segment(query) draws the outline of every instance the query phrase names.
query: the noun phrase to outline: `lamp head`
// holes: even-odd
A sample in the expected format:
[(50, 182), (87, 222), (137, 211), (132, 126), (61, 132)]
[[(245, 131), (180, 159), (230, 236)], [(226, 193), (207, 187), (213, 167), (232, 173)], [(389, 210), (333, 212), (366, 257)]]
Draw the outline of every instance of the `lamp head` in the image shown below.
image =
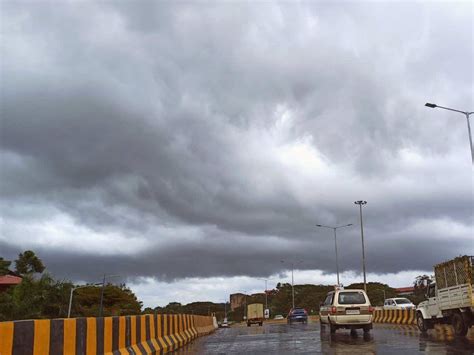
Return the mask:
[(438, 106), (436, 104), (430, 103), (425, 103), (425, 106), (431, 108), (435, 108)]

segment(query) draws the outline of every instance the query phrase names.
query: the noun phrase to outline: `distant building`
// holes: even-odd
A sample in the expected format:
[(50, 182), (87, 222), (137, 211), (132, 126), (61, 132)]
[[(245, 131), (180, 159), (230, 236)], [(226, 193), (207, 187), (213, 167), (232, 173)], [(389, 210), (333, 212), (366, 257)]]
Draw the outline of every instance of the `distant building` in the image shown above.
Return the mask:
[(231, 309), (232, 311), (239, 307), (240, 307), (245, 304), (245, 299), (246, 295), (242, 293), (236, 293), (230, 295), (230, 303)]
[(395, 289), (397, 293), (398, 296), (403, 296), (410, 295), (414, 293), (415, 289), (412, 285), (411, 287), (407, 287), (397, 288)]
[(16, 274), (12, 272), (9, 272), (8, 274), (0, 276), (0, 292), (4, 292), (5, 291), (10, 287), (20, 284), (22, 280), (22, 278)]

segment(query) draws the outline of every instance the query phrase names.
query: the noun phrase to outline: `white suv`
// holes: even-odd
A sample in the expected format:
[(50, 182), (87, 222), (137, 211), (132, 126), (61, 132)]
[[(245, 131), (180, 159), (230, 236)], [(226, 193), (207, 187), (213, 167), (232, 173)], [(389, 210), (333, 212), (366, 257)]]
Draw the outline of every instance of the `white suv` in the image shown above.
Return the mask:
[(337, 289), (328, 293), (326, 299), (320, 306), (320, 318), (321, 326), (325, 325), (329, 325), (331, 333), (335, 333), (338, 328), (350, 329), (362, 329), (367, 334), (372, 328), (372, 322), (374, 309), (371, 305), (368, 297), (364, 290), (356, 289)]
[(405, 298), (391, 298), (385, 300), (384, 303), (383, 309), (387, 310), (394, 309), (402, 310), (405, 309), (415, 309), (415, 306), (409, 299)]

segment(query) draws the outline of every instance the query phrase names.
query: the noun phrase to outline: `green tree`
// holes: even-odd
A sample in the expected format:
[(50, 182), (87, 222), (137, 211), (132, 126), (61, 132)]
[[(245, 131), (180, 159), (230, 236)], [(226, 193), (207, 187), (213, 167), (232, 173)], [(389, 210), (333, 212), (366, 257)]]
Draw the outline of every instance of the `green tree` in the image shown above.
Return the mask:
[[(104, 290), (103, 311), (103, 316), (110, 316), (133, 315), (141, 313), (142, 302), (140, 302), (132, 291), (123, 284), (119, 285), (107, 284)], [(76, 317), (82, 316), (91, 317), (97, 316), (99, 312), (101, 287), (97, 287), (90, 285), (91, 286), (78, 289), (74, 292), (74, 295), (72, 307), (72, 315)]]
[(25, 275), (20, 284), (10, 288), (7, 291), (0, 294), (0, 320), (7, 320), (32, 319), (49, 318), (56, 318), (66, 316), (67, 298), (68, 294), (67, 290), (71, 287), (72, 284), (54, 280), (49, 274), (44, 274), (39, 278), (35, 278), (31, 275)]
[[(70, 292), (74, 286), (71, 282), (55, 280), (51, 275), (43, 272), (45, 267), (40, 259), (31, 251), (24, 251), (15, 262), (17, 272), (22, 274), (22, 282), (18, 285), (11, 287), (4, 292), (0, 293), (0, 321), (13, 320), (67, 317)], [(104, 289), (104, 316), (140, 314), (142, 305), (133, 292), (123, 284), (118, 286), (109, 284)], [(74, 292), (72, 316), (98, 316), (101, 288), (90, 285), (90, 287), (80, 288)], [(38, 272), (42, 275), (33, 275)]]
[(427, 286), (433, 282), (433, 277), (428, 275), (420, 275), (415, 278), (415, 279), (413, 283), (414, 287), (414, 292), (412, 295), (408, 295), (407, 298), (409, 298), (415, 305), (419, 305), (418, 304), (426, 299), (425, 295)]
[(10, 271), (9, 268), (11, 261), (8, 261), (6, 260), (2, 257), (0, 257), (0, 276), (5, 275)]
[(27, 250), (22, 253), (20, 253), (18, 258), (15, 262), (15, 268), (16, 272), (22, 275), (30, 274), (35, 273), (41, 273), (46, 269), (42, 262), (40, 258), (38, 258), (34, 252), (30, 250)]
[[(372, 305), (375, 306), (382, 306), (384, 303), (384, 298), (390, 298), (397, 297), (397, 291), (386, 284), (384, 284), (377, 282), (368, 282), (367, 285), (367, 294)], [(345, 287), (347, 289), (364, 289), (363, 283), (355, 283)]]

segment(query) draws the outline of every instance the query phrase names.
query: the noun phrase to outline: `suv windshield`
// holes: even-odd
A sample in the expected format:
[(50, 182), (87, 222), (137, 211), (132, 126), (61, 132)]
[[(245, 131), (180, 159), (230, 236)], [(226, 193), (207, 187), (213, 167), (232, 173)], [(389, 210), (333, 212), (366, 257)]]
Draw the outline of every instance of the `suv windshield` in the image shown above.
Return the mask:
[(395, 300), (396, 304), (409, 304), (412, 302), (407, 299), (397, 299)]
[(366, 303), (365, 295), (361, 292), (340, 292), (338, 298), (338, 303), (341, 304), (362, 304)]

